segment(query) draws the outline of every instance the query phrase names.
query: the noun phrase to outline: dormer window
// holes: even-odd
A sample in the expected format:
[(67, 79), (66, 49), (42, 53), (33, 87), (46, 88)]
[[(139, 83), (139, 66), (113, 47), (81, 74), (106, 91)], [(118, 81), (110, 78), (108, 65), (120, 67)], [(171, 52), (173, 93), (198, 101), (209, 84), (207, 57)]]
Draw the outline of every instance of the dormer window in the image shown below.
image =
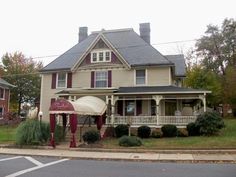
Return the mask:
[(111, 60), (111, 51), (107, 50), (97, 50), (99, 51), (95, 51), (91, 52), (91, 63), (106, 62), (110, 62)]

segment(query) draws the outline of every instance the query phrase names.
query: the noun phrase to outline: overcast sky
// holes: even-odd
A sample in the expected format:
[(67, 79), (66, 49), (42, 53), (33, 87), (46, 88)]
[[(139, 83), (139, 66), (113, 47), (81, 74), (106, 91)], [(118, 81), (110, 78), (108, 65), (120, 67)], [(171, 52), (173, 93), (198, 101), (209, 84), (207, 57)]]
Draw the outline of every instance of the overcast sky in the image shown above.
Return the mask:
[[(220, 25), (225, 18), (236, 18), (236, 0), (82, 0), (84, 1), (76, 0), (1, 0), (0, 3), (0, 57), (7, 52), (22, 51), (26, 56), (39, 57), (53, 55), (60, 55), (78, 42), (78, 28), (81, 26), (88, 26), (89, 32), (104, 29), (132, 28), (139, 34), (139, 23), (150, 22), (151, 26), (151, 42), (158, 50), (164, 54), (173, 54), (180, 53), (182, 49), (186, 51), (195, 43), (192, 41), (179, 43), (165, 44), (161, 44), (166, 42), (192, 40), (201, 37), (204, 33), (208, 24)], [(57, 57), (50, 57), (36, 58), (36, 60), (42, 60), (45, 65)]]

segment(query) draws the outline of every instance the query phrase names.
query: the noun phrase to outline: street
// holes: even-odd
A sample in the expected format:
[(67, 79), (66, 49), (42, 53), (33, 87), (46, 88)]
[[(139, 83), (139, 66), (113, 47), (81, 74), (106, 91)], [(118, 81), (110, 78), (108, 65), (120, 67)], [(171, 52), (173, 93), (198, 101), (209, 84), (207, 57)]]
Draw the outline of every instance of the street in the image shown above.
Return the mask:
[(0, 177), (14, 177), (18, 176), (25, 177), (43, 177), (41, 176), (48, 177), (235, 177), (236, 171), (236, 164), (228, 164), (198, 163), (176, 163), (142, 162), (112, 161), (84, 160), (51, 157), (29, 156), (0, 155)]

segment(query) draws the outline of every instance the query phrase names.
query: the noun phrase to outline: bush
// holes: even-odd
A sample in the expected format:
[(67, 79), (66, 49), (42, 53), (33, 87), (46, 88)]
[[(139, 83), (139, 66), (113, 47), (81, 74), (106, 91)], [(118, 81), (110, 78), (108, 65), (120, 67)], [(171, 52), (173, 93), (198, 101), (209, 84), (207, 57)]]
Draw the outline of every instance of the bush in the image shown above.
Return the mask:
[(189, 135), (188, 136), (188, 131), (185, 129), (178, 129), (177, 132), (177, 136), (180, 137), (188, 137)]
[(96, 142), (100, 139), (100, 133), (96, 130), (90, 130), (86, 132), (83, 134), (83, 141), (89, 143), (87, 144), (92, 144)]
[(161, 130), (153, 130), (151, 134), (152, 137), (155, 138), (160, 138), (164, 135), (163, 134)]
[(167, 124), (167, 125), (162, 126), (161, 131), (163, 132), (163, 136), (166, 137), (173, 137), (177, 136), (177, 127), (174, 125)]
[(200, 115), (199, 115), (196, 121), (196, 126), (198, 126), (201, 135), (206, 135), (208, 136), (213, 135), (217, 133), (225, 126), (224, 123), (223, 119), (220, 116), (220, 115), (215, 112), (206, 112)]
[(142, 144), (141, 139), (135, 136), (122, 136), (119, 140), (119, 145), (122, 146), (128, 147), (133, 146), (141, 146)]
[(149, 138), (151, 132), (151, 128), (147, 126), (143, 125), (145, 126), (142, 126), (138, 127), (138, 137), (143, 138)]
[(125, 135), (128, 135), (129, 129), (128, 125), (127, 125), (122, 124), (118, 125), (115, 127), (115, 131), (116, 137), (121, 137)]
[(200, 134), (200, 130), (199, 126), (195, 125), (197, 124), (193, 122), (191, 124), (190, 122), (187, 126), (187, 129), (189, 136), (199, 136)]
[[(21, 123), (18, 127), (16, 131), (16, 144), (23, 145), (39, 145), (45, 143), (46, 143), (49, 138), (50, 135), (49, 130), (49, 126), (47, 123), (41, 122), (41, 125), (40, 122), (38, 120), (32, 119), (30, 119), (26, 121)], [(41, 130), (40, 128), (41, 126)]]
[[(50, 127), (49, 123), (43, 122), (41, 122), (36, 119), (27, 119), (27, 120), (21, 123), (18, 127), (16, 131), (16, 144), (21, 145), (41, 145), (46, 143), (50, 138)], [(61, 127), (57, 125), (56, 124), (54, 138), (55, 136), (55, 142), (57, 143), (63, 139), (64, 138), (63, 134), (62, 127)]]

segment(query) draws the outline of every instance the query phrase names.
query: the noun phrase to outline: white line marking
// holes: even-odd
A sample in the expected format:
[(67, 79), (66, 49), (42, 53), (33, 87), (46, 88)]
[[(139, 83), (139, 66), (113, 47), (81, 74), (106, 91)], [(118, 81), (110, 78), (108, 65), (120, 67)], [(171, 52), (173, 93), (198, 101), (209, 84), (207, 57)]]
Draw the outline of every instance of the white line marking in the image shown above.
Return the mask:
[(17, 157), (13, 157), (2, 159), (0, 159), (0, 163), (2, 161), (12, 160), (15, 159), (22, 158), (22, 156), (15, 156)]
[(42, 165), (44, 164), (40, 162), (33, 158), (29, 156), (25, 156), (24, 158), (28, 160), (38, 166)]
[(17, 172), (9, 175), (7, 176), (4, 177), (14, 177), (19, 176), (26, 173), (36, 170), (42, 168), (56, 164), (61, 162), (69, 160), (70, 159), (63, 159), (56, 161), (45, 164), (38, 166), (37, 166), (23, 170)]

